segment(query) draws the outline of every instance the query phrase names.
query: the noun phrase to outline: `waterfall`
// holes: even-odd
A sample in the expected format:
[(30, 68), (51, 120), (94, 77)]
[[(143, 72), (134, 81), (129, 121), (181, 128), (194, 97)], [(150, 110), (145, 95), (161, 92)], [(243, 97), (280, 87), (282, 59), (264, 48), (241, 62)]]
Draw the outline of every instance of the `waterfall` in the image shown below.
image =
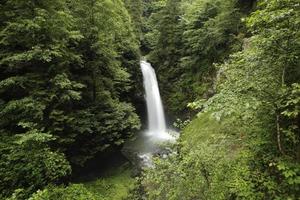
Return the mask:
[(146, 101), (147, 105), (148, 121), (149, 131), (164, 132), (165, 132), (166, 128), (164, 113), (162, 104), (158, 85), (156, 75), (154, 70), (151, 66), (151, 64), (145, 61), (141, 61), (141, 68), (144, 80), (145, 96)]
[(161, 144), (166, 142), (171, 143), (175, 142), (179, 135), (175, 132), (171, 130), (167, 130), (165, 117), (163, 109), (163, 105), (161, 99), (157, 80), (155, 72), (150, 63), (144, 61), (140, 61), (141, 70), (143, 75), (145, 94), (145, 98), (147, 106), (148, 126), (147, 130), (142, 131), (136, 135), (135, 139), (131, 141), (130, 140), (125, 143), (122, 151), (125, 156), (133, 163), (137, 164), (141, 167), (153, 167), (152, 156), (158, 153), (167, 156), (169, 150), (166, 150)]
[(167, 133), (166, 128), (166, 124), (164, 112), (159, 90), (158, 84), (155, 72), (150, 63), (149, 63), (145, 61), (141, 61), (141, 63), (140, 63), (144, 81), (145, 95), (146, 102), (147, 106), (148, 122), (148, 131), (145, 133), (149, 136), (153, 137), (153, 139), (171, 139), (171, 136)]

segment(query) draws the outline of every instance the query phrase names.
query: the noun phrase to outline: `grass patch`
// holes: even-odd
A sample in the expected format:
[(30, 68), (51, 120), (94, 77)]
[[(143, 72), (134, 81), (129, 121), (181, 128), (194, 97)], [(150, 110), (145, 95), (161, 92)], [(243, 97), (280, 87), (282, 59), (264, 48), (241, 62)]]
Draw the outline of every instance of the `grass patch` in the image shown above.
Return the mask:
[(127, 197), (129, 193), (130, 190), (134, 188), (134, 183), (135, 179), (131, 176), (131, 170), (128, 166), (126, 167), (122, 166), (124, 167), (118, 167), (120, 168), (110, 170), (105, 176), (94, 181), (86, 182), (83, 183), (87, 190), (94, 194), (95, 197), (100, 200), (121, 200)]
[(181, 143), (183, 143), (186, 148), (190, 148), (194, 149), (195, 148), (200, 144), (208, 140), (213, 140), (215, 135), (220, 135), (221, 133), (220, 132), (222, 128), (222, 124), (214, 119), (210, 116), (210, 113), (204, 113), (199, 117), (198, 117), (191, 121), (191, 123), (184, 129), (180, 139)]

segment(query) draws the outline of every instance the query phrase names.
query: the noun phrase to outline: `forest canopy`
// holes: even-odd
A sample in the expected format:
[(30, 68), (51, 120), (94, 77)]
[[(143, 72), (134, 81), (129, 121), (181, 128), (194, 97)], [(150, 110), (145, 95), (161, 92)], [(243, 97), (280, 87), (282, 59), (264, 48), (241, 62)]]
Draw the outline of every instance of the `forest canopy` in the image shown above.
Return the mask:
[(138, 41), (135, 36), (131, 18), (122, 1), (98, 0), (66, 1), (62, 0), (22, 1), (5, 0), (0, 3), (1, 22), (0, 45), (0, 80), (0, 156), (0, 190), (3, 197), (11, 195), (15, 189), (24, 189), (25, 193), (29, 194), (50, 184), (62, 183), (71, 173), (71, 166), (82, 165), (99, 152), (103, 152), (108, 148), (121, 145), (125, 140), (133, 135), (140, 127), (139, 118), (132, 103), (135, 97), (130, 93), (135, 93), (137, 87), (139, 54), (138, 47)]
[[(278, 199), (297, 200), (300, 196), (300, 5), (298, 0), (129, 0), (1, 0), (0, 5), (0, 200), (91, 200), (106, 199), (119, 200), (123, 199), (138, 200), (189, 200)], [(109, 177), (105, 173), (106, 159), (119, 160), (123, 144), (133, 139), (141, 129), (147, 127), (142, 75), (139, 67), (141, 59), (147, 59), (155, 69), (164, 106), (170, 127), (179, 131), (180, 136), (176, 143), (166, 148), (174, 153), (166, 156), (158, 154), (153, 156), (154, 167), (136, 171), (135, 163), (122, 165), (126, 170), (118, 170)], [(73, 181), (77, 171), (89, 166), (92, 161), (101, 172), (100, 178), (90, 183)]]

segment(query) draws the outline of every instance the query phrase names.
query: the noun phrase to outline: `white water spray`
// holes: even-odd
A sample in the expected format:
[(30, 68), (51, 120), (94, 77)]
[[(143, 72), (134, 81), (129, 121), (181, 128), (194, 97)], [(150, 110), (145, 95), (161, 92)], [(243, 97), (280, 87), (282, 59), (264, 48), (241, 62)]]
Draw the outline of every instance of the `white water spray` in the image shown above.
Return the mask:
[(145, 96), (147, 106), (148, 122), (148, 130), (146, 134), (156, 140), (170, 140), (174, 139), (172, 136), (167, 133), (166, 127), (166, 123), (161, 99), (157, 80), (155, 72), (150, 63), (149, 63), (145, 61), (141, 61), (141, 68), (144, 80)]

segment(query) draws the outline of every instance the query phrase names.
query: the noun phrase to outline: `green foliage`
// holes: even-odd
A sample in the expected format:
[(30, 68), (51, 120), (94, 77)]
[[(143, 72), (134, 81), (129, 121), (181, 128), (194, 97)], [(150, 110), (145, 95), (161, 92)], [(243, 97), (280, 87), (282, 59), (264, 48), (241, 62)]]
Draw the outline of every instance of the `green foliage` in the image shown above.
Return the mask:
[[(57, 200), (61, 199), (66, 200), (110, 200), (121, 200), (128, 196), (130, 190), (133, 186), (134, 180), (131, 176), (131, 170), (122, 167), (115, 169), (110, 169), (110, 172), (103, 178), (88, 182), (84, 182), (84, 184), (71, 184), (68, 186), (56, 186), (52, 185), (48, 186), (42, 190), (37, 191), (27, 200)], [(12, 197), (7, 200), (18, 200), (22, 197), (20, 195), (22, 191), (16, 191)]]
[(143, 11), (143, 1), (141, 0), (124, 0), (124, 3), (128, 10), (130, 14), (132, 20), (134, 24), (134, 28), (135, 34), (137, 38), (137, 39), (141, 40), (142, 38), (142, 29), (143, 23), (142, 19)]
[[(264, 197), (272, 199), (295, 199), (298, 194), (299, 183), (297, 181), (299, 177), (299, 173), (297, 169), (299, 166), (299, 138), (295, 133), (299, 131), (298, 118), (297, 97), (294, 96), (297, 92), (297, 83), (293, 84), (295, 80), (299, 80), (299, 63), (298, 59), (299, 51), (299, 27), (291, 24), (299, 24), (299, 7), (298, 3), (291, 1), (273, 2), (263, 2), (259, 5), (261, 9), (255, 12), (246, 20), (249, 28), (254, 34), (245, 48), (242, 52), (232, 55), (230, 60), (219, 67), (222, 74), (219, 79), (218, 93), (207, 102), (203, 104), (205, 110), (209, 110), (214, 112), (214, 116), (220, 119), (232, 116), (236, 119), (235, 126), (244, 127), (246, 128), (245, 134), (249, 137), (248, 141), (248, 145), (251, 151), (255, 156), (262, 159), (250, 159), (253, 167), (250, 172), (253, 174), (251, 181), (256, 184), (256, 191)], [(284, 106), (293, 101), (290, 110), (297, 115), (288, 117), (288, 108)], [(279, 16), (281, 12), (281, 19), (271, 16)], [(280, 171), (286, 168), (286, 172)]]
[(135, 84), (141, 80), (137, 69), (139, 60), (138, 42), (130, 16), (122, 0), (79, 0), (73, 1), (61, 0), (21, 1), (5, 0), (0, 3), (0, 101), (0, 122), (1, 146), (0, 183), (1, 195), (6, 197), (12, 194), (15, 189), (23, 189), (22, 195), (27, 196), (38, 189), (43, 189), (46, 185), (59, 183), (70, 175), (71, 169), (70, 165), (83, 165), (97, 153), (102, 152), (109, 147), (120, 146), (140, 128), (139, 118), (131, 102), (136, 100), (141, 84)]
[(49, 186), (46, 188), (42, 190), (40, 190), (33, 194), (28, 200), (56, 200), (60, 199), (67, 200), (94, 200), (98, 199), (81, 184), (72, 184), (69, 186), (65, 187), (59, 186), (61, 187), (53, 186)]
[[(300, 195), (300, 143), (299, 126), (300, 100), (299, 71), (300, 35), (300, 5), (298, 0), (263, 0), (257, 2), (257, 9), (250, 13), (255, 1), (167, 0), (79, 0), (25, 1), (5, 0), (0, 3), (0, 198), (13, 200), (76, 199), (134, 199), (143, 198), (156, 200), (163, 199), (205, 199), (209, 200), (236, 199), (297, 199)], [(155, 157), (155, 167), (144, 171), (136, 189), (129, 195), (134, 183), (128, 171), (81, 185), (56, 186), (66, 182), (71, 173), (71, 165), (83, 165), (96, 154), (121, 145), (140, 128), (140, 122), (132, 103), (138, 103), (142, 96), (141, 74), (138, 69), (140, 41), (142, 50), (157, 69), (162, 95), (168, 111), (176, 117), (186, 118), (194, 113), (199, 112), (196, 118), (190, 122), (178, 120), (175, 125), (183, 131), (178, 145), (173, 147), (174, 153), (166, 158)], [(187, 106), (195, 110), (189, 113)]]
[(181, 130), (185, 128), (191, 121), (189, 120), (182, 121), (182, 120), (178, 118), (179, 119), (175, 119), (177, 120), (173, 123), (173, 126)]
[[(299, 194), (299, 103), (299, 54), (300, 50), (299, 19), (299, 2), (287, 0), (279, 1), (259, 1), (258, 10), (253, 12), (249, 17), (242, 19), (253, 36), (243, 40), (243, 51), (231, 54), (224, 63), (215, 65), (217, 72), (215, 87), (216, 94), (207, 100), (202, 98), (188, 105), (201, 111), (196, 118), (184, 129), (179, 145), (179, 155), (164, 159), (158, 158), (155, 169), (150, 169), (144, 173), (141, 182), (148, 199), (299, 199)], [(217, 18), (218, 5), (208, 1), (204, 4), (199, 3), (200, 7), (191, 6), (196, 14), (202, 7), (208, 18), (207, 23), (198, 23), (200, 27), (209, 26), (205, 29), (220, 27)], [(209, 44), (222, 39), (219, 31), (213, 31), (210, 36), (218, 36), (204, 46), (210, 48)], [(227, 15), (233, 11), (232, 6), (231, 9), (222, 9), (220, 16)], [(197, 55), (202, 55), (207, 51), (203, 47)], [(205, 42), (205, 36), (200, 39), (195, 41)], [(230, 23), (225, 23), (225, 28), (230, 27)], [(224, 41), (228, 43), (229, 39), (225, 37)], [(229, 5), (229, 0), (222, 6)], [(225, 49), (225, 54), (232, 51)], [(194, 62), (190, 57), (187, 61)], [(186, 39), (192, 39), (190, 34)], [(197, 33), (201, 35), (201, 31)]]
[(67, 138), (66, 142), (72, 142), (72, 149), (76, 149), (71, 156), (72, 162), (81, 165), (96, 153), (104, 150), (111, 145), (120, 145), (139, 128), (139, 120), (132, 105), (123, 101), (133, 101), (125, 96), (134, 91), (139, 87), (132, 87), (133, 83), (132, 79), (138, 79), (136, 71), (138, 56), (136, 43), (130, 22), (130, 18), (122, 2), (115, 3), (110, 1), (75, 1), (70, 4), (76, 18), (78, 28), (83, 33), (84, 37), (79, 44), (79, 50), (83, 56), (84, 64), (84, 68), (77, 68), (75, 74), (82, 74), (76, 78), (87, 86), (82, 95), (84, 99), (79, 104), (79, 109), (72, 113), (72, 121), (68, 122), (72, 135)]
[(166, 0), (153, 0), (147, 1), (149, 0), (144, 0), (143, 5), (144, 3), (142, 21), (143, 22), (142, 31), (141, 50), (144, 54), (148, 54), (151, 51), (153, 51), (158, 40), (159, 34), (158, 27), (159, 29), (160, 14), (166, 5)]
[(87, 190), (94, 194), (97, 198), (95, 199), (108, 200), (123, 200), (129, 195), (130, 191), (134, 186), (134, 178), (131, 177), (131, 172), (129, 169), (125, 169), (121, 168), (113, 170), (111, 170), (109, 174), (108, 174), (104, 177), (95, 181), (83, 183)]
[[(1, 75), (0, 83), (1, 131), (12, 135), (26, 133), (26, 128), (19, 127), (19, 123), (30, 123), (35, 124), (36, 128), (48, 132), (56, 138), (54, 146), (68, 155), (71, 161), (81, 165), (96, 153), (103, 150), (110, 145), (121, 144), (139, 128), (139, 120), (135, 110), (129, 102), (134, 98), (127, 98), (128, 92), (134, 91), (132, 78), (137, 79), (136, 69), (138, 60), (137, 45), (128, 13), (121, 1), (102, 1), (78, 1), (68, 2), (64, 1), (38, 2), (30, 1), (26, 4), (13, 1), (5, 1), (1, 8), (5, 14), (2, 20), (4, 24), (0, 34), (0, 40), (2, 47), (0, 53), (0, 63)], [(76, 155), (72, 155), (73, 149), (77, 149)], [(83, 141), (90, 141), (90, 143), (83, 145)], [(115, 127), (108, 135), (110, 127)], [(101, 140), (98, 145), (94, 143)]]
[(206, 1), (201, 0), (197, 1), (167, 1), (166, 6), (160, 11), (156, 11), (159, 13), (152, 14), (149, 18), (153, 18), (158, 25), (147, 35), (152, 34), (151, 45), (152, 50), (149, 55), (150, 60), (157, 68), (159, 78), (161, 85), (163, 98), (169, 112), (176, 115), (188, 114), (186, 106), (188, 103), (202, 98), (207, 98), (211, 96), (213, 92), (213, 83), (215, 71), (214, 63), (221, 62), (225, 59), (233, 52), (240, 51), (245, 30), (243, 24), (239, 21), (242, 15), (237, 1)]
[(230, 125), (230, 121), (218, 122), (209, 114), (204, 114), (194, 120), (184, 129), (180, 144), (181, 148), (179, 156), (171, 156), (166, 159), (157, 159), (155, 169), (149, 169), (145, 172), (142, 180), (142, 184), (147, 195), (147, 199), (227, 199), (234, 198), (247, 199), (255, 199), (259, 194), (254, 194), (254, 185), (249, 180), (251, 175), (247, 162), (248, 158), (252, 156), (250, 152), (243, 148), (243, 141), (242, 136), (238, 131), (233, 129)]
[(300, 91), (299, 83), (294, 83), (289, 87), (285, 87), (282, 89), (282, 93), (281, 95), (279, 104), (280, 116), (281, 121), (277, 122), (279, 123), (279, 131), (282, 132), (283, 137), (283, 141), (282, 141), (284, 149), (282, 150), (284, 151), (293, 158), (297, 160), (299, 160), (300, 156), (299, 151), (300, 140), (299, 131), (299, 123), (296, 121), (299, 119), (300, 105), (299, 93)]
[(2, 136), (0, 146), (1, 157), (0, 168), (0, 176), (1, 180), (0, 185), (1, 195), (5, 197), (13, 193), (17, 189), (24, 189), (21, 193), (25, 197), (36, 190), (42, 188), (50, 183), (59, 183), (64, 178), (70, 174), (71, 170), (69, 163), (62, 153), (51, 151), (46, 142), (54, 140), (52, 136), (46, 133), (39, 132), (38, 130), (32, 130), (24, 134), (15, 136), (13, 141), (11, 137)]
[[(156, 28), (157, 32), (153, 32), (153, 39), (156, 40), (154, 44), (153, 51), (150, 52), (149, 57), (150, 60), (156, 68), (157, 73), (160, 85), (164, 87), (160, 87), (162, 96), (166, 105), (172, 107), (173, 102), (169, 97), (173, 90), (179, 90), (174, 84), (174, 79), (178, 79), (178, 78), (182, 72), (180, 69), (179, 64), (181, 53), (181, 49), (183, 45), (182, 40), (182, 34), (183, 30), (180, 21), (180, 16), (182, 12), (180, 8), (181, 1), (179, 0), (174, 1), (168, 0), (163, 8), (156, 16), (153, 13), (153, 18), (160, 18), (157, 21), (158, 24)], [(176, 101), (175, 98), (172, 100)]]

